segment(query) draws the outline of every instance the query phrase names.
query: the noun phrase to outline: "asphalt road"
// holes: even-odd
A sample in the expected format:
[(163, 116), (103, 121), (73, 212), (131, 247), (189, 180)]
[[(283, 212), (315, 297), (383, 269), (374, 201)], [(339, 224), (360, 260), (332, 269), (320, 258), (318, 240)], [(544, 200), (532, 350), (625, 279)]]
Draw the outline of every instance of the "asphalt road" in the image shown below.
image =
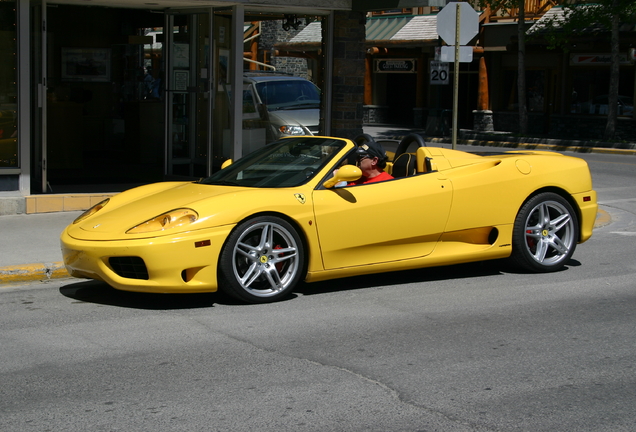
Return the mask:
[(241, 305), (219, 294), (164, 296), (119, 292), (99, 283), (71, 279), (0, 290), (0, 431), (561, 431), (619, 432), (636, 430), (635, 392), (636, 380), (636, 238), (636, 158), (605, 155), (584, 155), (591, 167), (602, 208), (611, 214), (612, 222), (596, 230), (591, 240), (579, 246), (566, 270), (553, 274), (524, 274), (511, 271), (500, 261), (370, 276), (303, 285), (291, 300), (267, 305)]

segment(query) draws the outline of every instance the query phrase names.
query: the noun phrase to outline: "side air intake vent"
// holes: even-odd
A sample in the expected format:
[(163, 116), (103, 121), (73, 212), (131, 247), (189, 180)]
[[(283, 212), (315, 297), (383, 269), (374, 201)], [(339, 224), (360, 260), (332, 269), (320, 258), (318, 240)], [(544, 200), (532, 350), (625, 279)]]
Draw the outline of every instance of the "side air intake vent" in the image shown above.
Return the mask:
[(149, 279), (148, 272), (144, 262), (140, 257), (111, 257), (109, 260), (109, 264), (117, 275), (124, 278), (147, 280)]

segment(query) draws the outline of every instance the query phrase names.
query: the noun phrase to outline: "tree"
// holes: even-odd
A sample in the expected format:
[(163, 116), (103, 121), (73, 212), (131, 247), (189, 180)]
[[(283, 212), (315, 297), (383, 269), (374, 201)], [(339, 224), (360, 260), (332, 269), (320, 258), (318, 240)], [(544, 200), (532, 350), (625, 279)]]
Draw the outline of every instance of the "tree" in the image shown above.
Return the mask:
[(563, 14), (551, 18), (544, 21), (534, 34), (544, 36), (548, 43), (548, 48), (559, 48), (567, 52), (577, 37), (584, 35), (607, 36), (609, 33), (609, 41), (611, 54), (610, 75), (608, 94), (608, 116), (604, 136), (605, 141), (615, 139), (618, 110), (619, 78), (620, 59), (619, 55), (620, 35), (619, 29), (621, 22), (633, 22), (636, 18), (636, 3), (632, 0), (594, 0), (593, 4), (588, 3), (584, 0), (571, 0), (563, 5)]
[(519, 117), (520, 133), (523, 135), (527, 134), (528, 128), (528, 119), (526, 97), (526, 85), (525, 62), (526, 43), (525, 42), (525, 0), (517, 0), (518, 4), (518, 22), (517, 26), (518, 36), (518, 80), (517, 84), (518, 88), (519, 110)]

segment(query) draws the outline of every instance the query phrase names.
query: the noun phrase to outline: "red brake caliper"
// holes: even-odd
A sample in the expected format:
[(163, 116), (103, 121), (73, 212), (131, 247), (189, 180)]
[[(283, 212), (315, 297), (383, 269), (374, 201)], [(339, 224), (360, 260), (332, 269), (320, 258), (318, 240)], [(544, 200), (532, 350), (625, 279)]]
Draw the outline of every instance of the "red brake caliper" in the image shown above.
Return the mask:
[[(534, 239), (529, 237), (528, 236), (526, 240), (528, 247), (533, 248), (535, 247), (536, 243)], [(532, 233), (532, 230), (526, 230), (527, 235)]]
[[(276, 268), (279, 273), (281, 272), (283, 267), (283, 263), (282, 262), (278, 262), (280, 263), (275, 264)], [(280, 245), (276, 245), (273, 249), (275, 250), (279, 249), (283, 249)], [(279, 256), (281, 256), (280, 254)]]

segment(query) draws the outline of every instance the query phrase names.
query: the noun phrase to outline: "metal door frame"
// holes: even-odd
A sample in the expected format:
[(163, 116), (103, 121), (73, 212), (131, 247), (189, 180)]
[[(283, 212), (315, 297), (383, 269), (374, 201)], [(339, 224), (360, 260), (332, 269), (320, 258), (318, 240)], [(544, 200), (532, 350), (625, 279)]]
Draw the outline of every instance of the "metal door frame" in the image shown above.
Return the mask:
[[(32, 138), (36, 141), (34, 159), (36, 164), (33, 173), (37, 179), (38, 171), (41, 177), (40, 188), (40, 193), (47, 193), (49, 189), (47, 167), (47, 88), (47, 33), (46, 29), (47, 21), (47, 0), (32, 0), (29, 5), (29, 11), (30, 35), (33, 35), (29, 52), (37, 55), (39, 50), (39, 58), (40, 66), (38, 71), (33, 69), (30, 74), (35, 91), (31, 98), (30, 104), (31, 108), (31, 124), (33, 132)], [(29, 54), (31, 66), (36, 67), (35, 58), (34, 54)], [(34, 23), (33, 20), (40, 16), (39, 23)], [(37, 7), (39, 14), (32, 13)]]
[[(202, 14), (207, 14), (209, 22), (209, 35), (210, 41), (207, 54), (209, 59), (209, 65), (207, 73), (207, 83), (206, 87), (208, 116), (207, 123), (207, 148), (206, 169), (208, 176), (211, 170), (212, 150), (212, 112), (215, 93), (212, 87), (214, 70), (213, 63), (213, 40), (214, 36), (213, 17), (215, 8), (182, 9), (169, 9), (165, 11), (164, 31), (165, 75), (165, 90), (166, 98), (164, 118), (165, 122), (164, 142), (165, 154), (164, 175), (173, 175), (172, 151), (173, 147), (173, 126), (172, 122), (173, 108), (173, 96), (175, 92), (173, 78), (173, 68), (174, 62), (173, 53), (174, 35), (172, 30), (174, 26), (174, 16), (179, 15), (188, 15), (193, 17), (188, 29), (189, 39), (190, 63), (189, 69), (190, 71), (187, 94), (196, 95), (196, 90), (192, 91), (196, 86), (197, 74), (195, 57), (191, 55), (196, 48), (195, 44), (198, 38), (196, 22)], [(189, 147), (189, 157), (190, 173), (192, 174), (194, 159), (193, 153), (195, 145), (192, 132), (195, 125), (194, 119), (190, 119), (188, 126), (190, 130), (188, 143)], [(195, 106), (196, 102), (195, 98), (189, 98), (188, 105), (189, 113), (196, 113)]]

